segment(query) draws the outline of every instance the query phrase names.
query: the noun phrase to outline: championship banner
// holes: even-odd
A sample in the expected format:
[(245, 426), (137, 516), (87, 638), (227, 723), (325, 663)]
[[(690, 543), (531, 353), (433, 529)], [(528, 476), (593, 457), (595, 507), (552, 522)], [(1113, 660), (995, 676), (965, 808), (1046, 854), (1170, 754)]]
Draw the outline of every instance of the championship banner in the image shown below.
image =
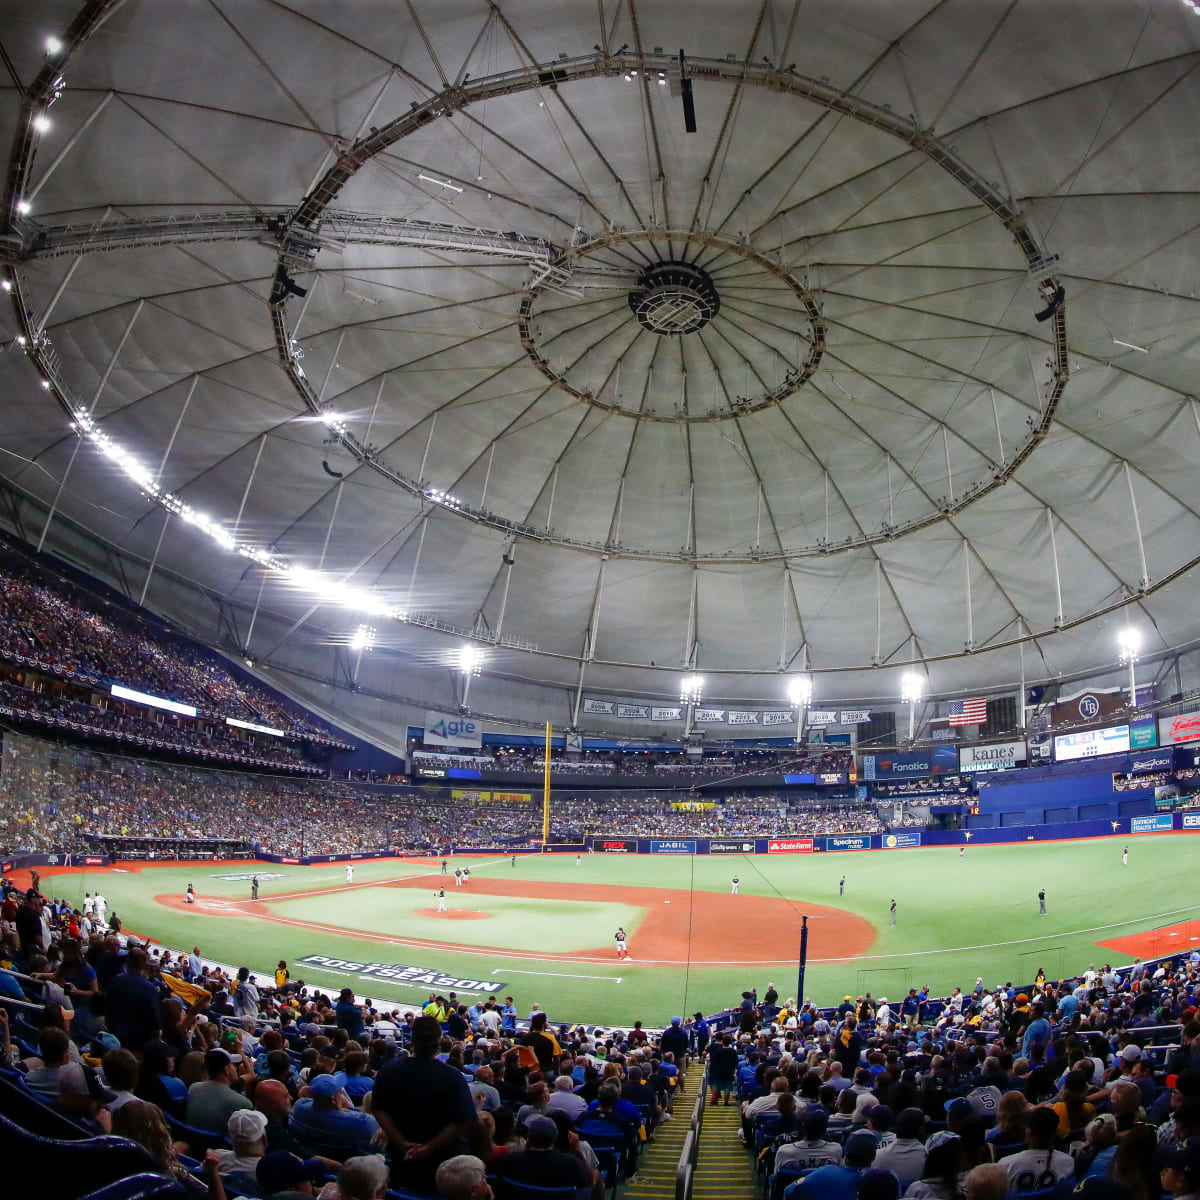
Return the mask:
[(837, 710), (810, 710), (807, 714), (807, 723), (813, 726), (822, 726), (836, 724), (838, 723), (838, 714)]
[(582, 704), (582, 710), (585, 714), (598, 715), (615, 715), (616, 706), (614, 702), (585, 697)]
[(616, 707), (616, 715), (618, 718), (641, 719), (650, 719), (650, 706), (632, 704), (618, 703)]
[(862, 724), (870, 721), (870, 709), (866, 710), (842, 710), (839, 715), (839, 724), (844, 726)]
[(651, 719), (656, 722), (678, 721), (683, 720), (683, 711), (681, 707), (651, 707)]
[(478, 749), (482, 747), (482, 726), (477, 721), (457, 715), (446, 714), (433, 711), (426, 711), (422, 742), (426, 745), (437, 745), (473, 748)]
[(697, 709), (695, 713), (695, 724), (712, 724), (725, 723), (726, 718), (726, 714), (725, 710), (712, 709)]
[(728, 717), (728, 723), (731, 725), (743, 725), (760, 724), (762, 715), (760, 711), (741, 710), (729, 710)]
[(814, 843), (812, 838), (805, 839), (774, 839), (768, 840), (767, 848), (769, 853), (813, 853)]
[(773, 711), (764, 711), (762, 715), (764, 726), (769, 726), (786, 725), (795, 723), (796, 715), (794, 711), (790, 710), (777, 710)]
[[(494, 791), (490, 793), (492, 802), (511, 803), (530, 803), (533, 794), (524, 792), (510, 792)], [(485, 801), (488, 797), (488, 793), (484, 792), (482, 796)]]

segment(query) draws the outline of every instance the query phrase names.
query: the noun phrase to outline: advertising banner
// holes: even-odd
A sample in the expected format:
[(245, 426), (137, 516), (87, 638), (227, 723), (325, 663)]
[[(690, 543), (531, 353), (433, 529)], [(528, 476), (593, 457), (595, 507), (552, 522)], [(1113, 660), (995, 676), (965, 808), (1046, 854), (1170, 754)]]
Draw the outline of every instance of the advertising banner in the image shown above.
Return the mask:
[(1181, 818), (1182, 828), (1187, 829), (1200, 829), (1200, 812), (1192, 812), (1190, 813), (1183, 813)]
[(473, 748), (482, 748), (482, 727), (479, 722), (463, 716), (427, 711), (425, 717), (423, 740), (426, 745), (438, 745)]
[(891, 778), (918, 778), (958, 774), (958, 747), (954, 745), (938, 745), (927, 751), (863, 755), (863, 778), (869, 780)]
[(901, 832), (899, 833), (887, 833), (882, 840), (882, 847), (886, 849), (918, 847), (921, 843), (921, 834), (917, 832)]
[(636, 853), (638, 846), (636, 839), (606, 839), (596, 843), (598, 849), (605, 853)]
[(812, 838), (804, 839), (772, 839), (768, 841), (768, 853), (813, 853), (814, 843)]
[[(532, 794), (526, 792), (494, 791), (490, 794), (492, 802), (513, 803), (526, 803), (530, 802), (532, 798)], [(484, 800), (488, 799), (486, 791), (482, 796)]]
[(1164, 745), (1184, 743), (1200, 739), (1200, 711), (1193, 711), (1159, 719), (1159, 742)]
[(815, 782), (819, 785), (831, 786), (838, 785), (844, 785), (848, 783), (848, 777), (846, 773), (832, 772), (818, 772), (815, 777)]
[(469, 803), (478, 803), (491, 800), (491, 792), (472, 789), (452, 789), (451, 793), (452, 799)]
[(795, 712), (790, 710), (763, 711), (763, 722), (764, 726), (772, 726), (792, 724), (796, 721), (796, 716)]
[(714, 854), (752, 854), (755, 850), (755, 840), (750, 838), (740, 840), (734, 839), (720, 839), (714, 838), (709, 840), (709, 853)]
[(1170, 831), (1173, 826), (1173, 816), (1169, 813), (1164, 813), (1130, 818), (1130, 833), (1144, 833)]
[(595, 699), (590, 697), (584, 697), (581, 710), (586, 714), (599, 715), (615, 715), (616, 706), (615, 702)]
[(861, 835), (849, 835), (829, 836), (824, 839), (826, 852), (870, 850), (870, 835), (863, 834)]
[(653, 839), (650, 844), (650, 853), (655, 854), (667, 854), (692, 855), (696, 853), (696, 839)]
[(1020, 741), (979, 745), (963, 745), (959, 751), (959, 770), (965, 773), (1008, 769), (1025, 765), (1027, 760), (1026, 742)]
[(1129, 775), (1165, 771), (1173, 770), (1173, 752), (1169, 747), (1155, 752), (1140, 754), (1132, 756), (1128, 770)]
[(1158, 724), (1154, 716), (1135, 719), (1130, 724), (1130, 741), (1131, 749), (1138, 750), (1155, 747), (1158, 743)]
[(106, 861), (105, 858), (98, 856), (85, 856), (83, 860), (84, 865), (101, 865)]
[(1086, 730), (1054, 737), (1054, 761), (1063, 762), (1129, 751), (1129, 729), (1128, 724), (1100, 729)]

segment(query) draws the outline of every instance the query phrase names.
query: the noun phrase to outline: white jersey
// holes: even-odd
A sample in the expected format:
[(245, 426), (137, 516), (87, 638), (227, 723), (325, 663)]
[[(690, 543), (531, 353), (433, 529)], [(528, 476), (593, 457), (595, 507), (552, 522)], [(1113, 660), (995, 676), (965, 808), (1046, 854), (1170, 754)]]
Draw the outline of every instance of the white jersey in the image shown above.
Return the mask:
[(101, 895), (97, 894), (94, 898), (94, 904), (97, 916), (102, 920), (107, 907), (107, 900)]
[(85, 916), (91, 915), (94, 909), (94, 900), (89, 896), (85, 896), (82, 905), (82, 911)]
[(353, 865), (347, 865), (346, 870), (346, 880), (348, 883), (353, 881), (354, 871)]

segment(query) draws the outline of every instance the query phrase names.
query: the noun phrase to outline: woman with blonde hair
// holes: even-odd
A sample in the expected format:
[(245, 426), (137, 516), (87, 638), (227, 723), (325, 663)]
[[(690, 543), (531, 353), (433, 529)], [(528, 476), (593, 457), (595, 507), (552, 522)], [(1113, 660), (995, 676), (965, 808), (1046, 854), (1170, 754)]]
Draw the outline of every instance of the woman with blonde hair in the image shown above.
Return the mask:
[(137, 1143), (154, 1159), (162, 1173), (196, 1196), (207, 1195), (208, 1200), (227, 1200), (223, 1182), (217, 1169), (218, 1155), (210, 1150), (203, 1161), (207, 1185), (194, 1178), (180, 1161), (169, 1128), (161, 1111), (156, 1104), (143, 1101), (130, 1101), (119, 1108), (112, 1116), (112, 1133)]

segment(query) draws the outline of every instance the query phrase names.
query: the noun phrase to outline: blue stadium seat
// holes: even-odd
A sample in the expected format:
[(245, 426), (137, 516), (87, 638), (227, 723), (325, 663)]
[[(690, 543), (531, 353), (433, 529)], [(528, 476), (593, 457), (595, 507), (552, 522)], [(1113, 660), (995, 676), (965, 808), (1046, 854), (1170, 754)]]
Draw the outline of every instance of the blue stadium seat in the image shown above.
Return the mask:
[(606, 1189), (611, 1190), (615, 1199), (619, 1180), (619, 1151), (611, 1146), (598, 1146), (592, 1145), (591, 1148), (597, 1159), (599, 1170), (605, 1182)]
[(164, 1111), (164, 1117), (171, 1131), (173, 1138), (188, 1145), (191, 1156), (202, 1160), (208, 1149), (232, 1149), (231, 1144), (226, 1136), (220, 1132), (200, 1129), (181, 1121)]
[(576, 1188), (569, 1186), (545, 1187), (517, 1181), (500, 1176), (495, 1193), (498, 1200), (575, 1200)]
[(993, 1142), (992, 1145), (994, 1156), (996, 1161), (1020, 1152), (1027, 1148), (1027, 1142), (1023, 1141), (1005, 1142)]
[(7, 1118), (24, 1131), (44, 1137), (70, 1141), (86, 1138), (90, 1135), (67, 1116), (40, 1099), (21, 1082), (16, 1072), (6, 1072), (0, 1079), (0, 1116)]
[(86, 1194), (81, 1200), (188, 1200), (195, 1195), (186, 1189), (180, 1182), (158, 1175), (143, 1173), (116, 1182)]
[(124, 1138), (105, 1136), (69, 1141), (44, 1137), (23, 1128), (8, 1118), (0, 1116), (0, 1158), (10, 1163), (20, 1163), (29, 1176), (38, 1180), (36, 1192), (39, 1200), (80, 1200), (92, 1190), (105, 1187), (132, 1176), (160, 1173), (158, 1164), (141, 1146)]

